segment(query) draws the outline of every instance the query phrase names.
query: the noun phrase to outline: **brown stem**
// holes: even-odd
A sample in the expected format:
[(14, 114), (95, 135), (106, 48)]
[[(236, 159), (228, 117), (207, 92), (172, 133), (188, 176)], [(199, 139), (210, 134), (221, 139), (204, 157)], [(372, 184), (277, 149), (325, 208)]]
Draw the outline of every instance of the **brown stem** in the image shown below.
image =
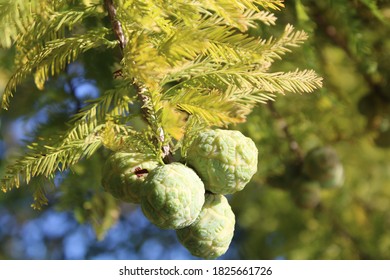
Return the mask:
[(116, 9), (112, 0), (105, 0), (104, 2), (110, 18), (112, 25), (113, 30), (119, 42), (121, 50), (124, 51), (122, 50), (126, 47), (127, 41), (124, 35), (121, 23), (116, 19)]
[[(113, 30), (119, 42), (120, 47), (123, 53), (123, 51), (127, 44), (127, 40), (124, 34), (121, 23), (117, 20), (116, 15), (116, 9), (114, 5), (113, 0), (104, 0), (105, 6), (111, 21)], [(150, 98), (145, 94), (146, 90), (145, 88), (135, 81), (132, 82), (137, 92), (138, 97), (142, 104), (143, 105), (147, 104)], [(172, 162), (173, 158), (171, 153), (171, 149), (168, 143), (167, 145), (162, 145), (163, 155), (164, 161), (168, 163)], [(165, 134), (163, 129), (160, 127), (155, 130), (159, 134), (155, 136), (159, 142), (164, 143), (165, 141)], [(144, 119), (151, 125), (147, 116), (151, 114), (146, 107), (147, 106), (141, 106)], [(123, 71), (119, 70), (114, 73), (114, 76), (123, 76)]]

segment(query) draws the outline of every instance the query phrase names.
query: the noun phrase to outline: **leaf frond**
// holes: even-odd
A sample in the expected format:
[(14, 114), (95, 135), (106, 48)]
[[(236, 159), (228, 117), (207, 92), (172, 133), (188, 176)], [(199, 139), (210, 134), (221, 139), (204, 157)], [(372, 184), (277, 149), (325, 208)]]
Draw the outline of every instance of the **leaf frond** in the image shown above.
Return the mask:
[(130, 107), (134, 100), (134, 88), (128, 81), (120, 82), (115, 89), (106, 91), (103, 95), (93, 100), (90, 100), (86, 106), (78, 113), (73, 116), (69, 123), (70, 128), (62, 138), (62, 145), (67, 145), (73, 141), (84, 139), (86, 135), (90, 134), (100, 125), (106, 122), (108, 118), (122, 117), (128, 115), (130, 111)]
[(217, 90), (209, 90), (207, 91), (203, 89), (191, 88), (192, 89), (183, 90), (174, 96), (170, 101), (170, 103), (176, 106), (180, 110), (184, 111), (193, 116), (199, 119), (200, 122), (204, 122), (209, 126), (215, 125), (216, 126), (225, 126), (228, 124), (242, 122), (243, 120), (240, 116), (238, 108), (235, 102), (219, 91)]
[(248, 27), (253, 25), (254, 20), (261, 20), (259, 19), (272, 20), (267, 23), (274, 21), (269, 17), (266, 19), (264, 12), (261, 17), (258, 17), (260, 10), (259, 8), (279, 10), (283, 5), (283, 1), (274, 0), (270, 1), (253, 1), (249, 0), (239, 1), (235, 0), (231, 1), (227, 0), (213, 0), (211, 1), (201, 1), (206, 10), (212, 11), (222, 19), (226, 25), (236, 28), (242, 32), (246, 31)]
[(72, 165), (78, 162), (82, 157), (88, 157), (101, 146), (101, 140), (97, 137), (91, 137), (87, 140), (81, 140), (57, 147), (53, 146), (43, 146), (31, 145), (29, 146), (30, 152), (25, 156), (19, 159), (13, 164), (7, 167), (6, 173), (0, 182), (2, 191), (6, 191), (11, 189), (14, 187), (19, 187), (22, 181), (29, 183), (32, 178), (42, 175), (47, 178), (51, 176), (57, 171), (63, 171)]
[(76, 59), (80, 53), (85, 52), (90, 49), (104, 45), (111, 48), (115, 47), (118, 43), (109, 41), (104, 36), (110, 31), (105, 28), (98, 30), (93, 30), (88, 33), (74, 37), (63, 39), (58, 39), (48, 42), (44, 48), (37, 55), (20, 66), (11, 77), (6, 86), (2, 96), (1, 105), (2, 109), (7, 109), (9, 105), (9, 100), (13, 93), (12, 93), (16, 86), (22, 82), (31, 72), (35, 71), (35, 81), (38, 87), (43, 87), (44, 82), (46, 81), (50, 74), (54, 75), (60, 72), (68, 64)]
[(256, 4), (261, 6), (266, 9), (281, 10), (279, 9), (284, 7), (284, 0), (255, 0), (250, 2), (255, 2)]
[(302, 31), (295, 31), (292, 25), (288, 24), (285, 28), (283, 34), (278, 38), (271, 38), (263, 42), (264, 46), (262, 53), (263, 58), (272, 63), (275, 59), (281, 59), (281, 56), (291, 51), (291, 47), (297, 47), (307, 40), (308, 36), (306, 32)]
[(136, 131), (128, 125), (124, 124), (117, 124), (112, 121), (108, 121), (104, 124), (104, 128), (101, 134), (103, 146), (115, 152), (121, 151), (126, 152), (135, 152), (142, 153), (155, 156), (157, 161), (159, 154), (156, 150), (156, 148), (153, 144), (153, 135), (150, 131), (146, 130), (142, 131)]
[(68, 9), (63, 11), (55, 11), (51, 10), (44, 14), (36, 14), (35, 19), (27, 28), (25, 32), (21, 34), (17, 44), (17, 54), (16, 61), (17, 65), (28, 59), (32, 59), (39, 51), (43, 49), (47, 42), (62, 38), (66, 38), (66, 32), (71, 31), (73, 27), (88, 17), (95, 16), (101, 16), (101, 14), (97, 12), (97, 6), (95, 5), (83, 9), (79, 8)]
[(316, 73), (312, 70), (308, 70), (283, 73), (284, 72), (269, 73), (258, 70), (252, 65), (223, 66), (205, 61), (190, 65), (181, 71), (180, 75), (182, 79), (177, 85), (168, 90), (166, 94), (171, 94), (176, 88), (196, 87), (200, 88), (204, 87), (220, 89), (224, 91), (228, 89), (232, 85), (242, 90), (251, 90), (255, 89), (265, 92), (274, 93), (297, 92), (310, 92), (322, 86), (322, 78), (318, 77)]
[(216, 16), (203, 18), (199, 22), (198, 28), (195, 32), (193, 28), (183, 25), (178, 25), (176, 30), (164, 41), (159, 46), (159, 51), (168, 58), (171, 65), (178, 66), (183, 63), (184, 58), (190, 61), (195, 59), (201, 55), (211, 57), (214, 61), (233, 64), (237, 62), (250, 61), (260, 58), (260, 52), (263, 42), (257, 38), (251, 37), (242, 33), (238, 33), (233, 27), (224, 25)]
[(34, 179), (30, 184), (33, 190), (33, 195), (32, 193), (33, 201), (34, 201), (31, 205), (32, 208), (36, 210), (42, 210), (42, 208), (48, 205), (49, 201), (47, 197), (48, 192), (48, 188), (53, 189), (54, 185), (52, 181), (48, 181), (43, 179), (41, 175)]
[(50, 7), (48, 1), (30, 0), (32, 1), (18, 0), (0, 0), (0, 46), (6, 48), (11, 47), (14, 42), (19, 36), (20, 34), (25, 32), (28, 27), (33, 21), (34, 14), (38, 13), (46, 8)]

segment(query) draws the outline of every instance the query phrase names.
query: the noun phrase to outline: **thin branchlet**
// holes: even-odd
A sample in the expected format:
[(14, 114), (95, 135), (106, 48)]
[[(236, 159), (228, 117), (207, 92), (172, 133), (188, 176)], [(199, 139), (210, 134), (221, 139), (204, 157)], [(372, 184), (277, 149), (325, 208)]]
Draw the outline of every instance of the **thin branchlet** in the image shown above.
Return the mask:
[[(117, 20), (116, 13), (117, 15), (116, 8), (112, 0), (105, 0), (105, 5), (112, 24), (112, 27), (115, 34), (119, 43), (122, 53), (127, 44), (127, 40), (124, 34), (121, 23)], [(158, 135), (157, 140), (161, 142), (162, 144), (163, 157), (166, 162), (172, 162), (172, 156), (171, 149), (169, 144), (165, 144), (165, 133), (162, 127), (157, 128)], [(150, 98), (145, 94), (146, 89), (140, 85), (134, 80), (134, 86), (137, 92), (139, 100), (145, 105), (149, 102)], [(149, 114), (147, 106), (142, 106), (142, 110), (145, 120), (149, 123), (147, 115)]]
[(116, 18), (116, 9), (112, 0), (105, 0), (105, 5), (109, 16), (111, 21), (113, 30), (119, 42), (122, 52), (125, 47), (126, 47), (127, 41), (123, 31), (121, 23)]

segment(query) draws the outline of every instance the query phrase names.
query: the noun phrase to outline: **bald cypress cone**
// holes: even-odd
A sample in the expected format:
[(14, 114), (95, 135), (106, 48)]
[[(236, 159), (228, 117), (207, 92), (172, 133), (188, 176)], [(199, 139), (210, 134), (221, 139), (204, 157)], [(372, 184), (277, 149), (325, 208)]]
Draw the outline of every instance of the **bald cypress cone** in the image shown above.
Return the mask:
[(206, 189), (211, 192), (217, 194), (230, 194), (242, 190), (250, 180), (257, 170), (258, 158), (258, 151), (256, 146), (250, 138), (246, 137), (239, 131), (217, 129), (213, 130), (209, 129), (198, 134), (191, 144), (187, 152), (187, 163), (195, 169), (204, 182)]
[(190, 168), (180, 163), (170, 163), (172, 164), (163, 165), (156, 167), (148, 176), (142, 189), (141, 202), (141, 207), (144, 214), (152, 223), (161, 228), (166, 229), (178, 229), (188, 226), (193, 223), (198, 216), (204, 203), (204, 195), (205, 191), (203, 183), (196, 173)]
[(199, 215), (195, 221), (189, 226), (176, 231), (179, 241), (195, 256), (206, 259), (214, 259), (224, 254), (228, 249), (234, 234), (235, 220), (235, 216), (227, 200), (223, 195), (206, 193), (206, 197), (205, 202)]
[(102, 174), (102, 185), (105, 191), (109, 192), (116, 198), (126, 202), (135, 203), (140, 203), (140, 199), (142, 185), (149, 172), (155, 168), (158, 164), (154, 157), (146, 155), (142, 153), (134, 153), (118, 152), (112, 154), (106, 161), (103, 167)]

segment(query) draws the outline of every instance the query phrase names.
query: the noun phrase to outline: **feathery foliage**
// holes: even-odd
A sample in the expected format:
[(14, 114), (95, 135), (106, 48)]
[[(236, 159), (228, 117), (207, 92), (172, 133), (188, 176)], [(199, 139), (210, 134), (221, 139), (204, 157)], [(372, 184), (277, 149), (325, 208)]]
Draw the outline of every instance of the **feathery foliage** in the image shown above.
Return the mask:
[(18, 0), (0, 0), (0, 30), (2, 31), (0, 35), (0, 46), (9, 47), (18, 39), (19, 35), (25, 33), (28, 27), (33, 21), (35, 13), (41, 13), (51, 6), (48, 1), (42, 1), (34, 0), (30, 1)]
[(48, 78), (49, 74), (54, 75), (58, 73), (65, 68), (65, 66), (75, 60), (79, 54), (92, 48), (96, 48), (104, 45), (107, 47), (113, 47), (117, 44), (115, 42), (111, 42), (104, 38), (108, 31), (107, 29), (103, 29), (99, 30), (94, 30), (76, 37), (72, 37), (63, 39), (56, 39), (47, 43), (44, 48), (40, 50), (38, 54), (34, 56), (31, 60), (28, 60), (19, 67), (9, 81), (3, 93), (1, 106), (5, 109), (8, 109), (9, 97), (12, 96), (12, 92), (20, 82), (21, 83), (26, 76), (34, 72), (35, 82), (38, 88), (43, 89), (43, 84)]

